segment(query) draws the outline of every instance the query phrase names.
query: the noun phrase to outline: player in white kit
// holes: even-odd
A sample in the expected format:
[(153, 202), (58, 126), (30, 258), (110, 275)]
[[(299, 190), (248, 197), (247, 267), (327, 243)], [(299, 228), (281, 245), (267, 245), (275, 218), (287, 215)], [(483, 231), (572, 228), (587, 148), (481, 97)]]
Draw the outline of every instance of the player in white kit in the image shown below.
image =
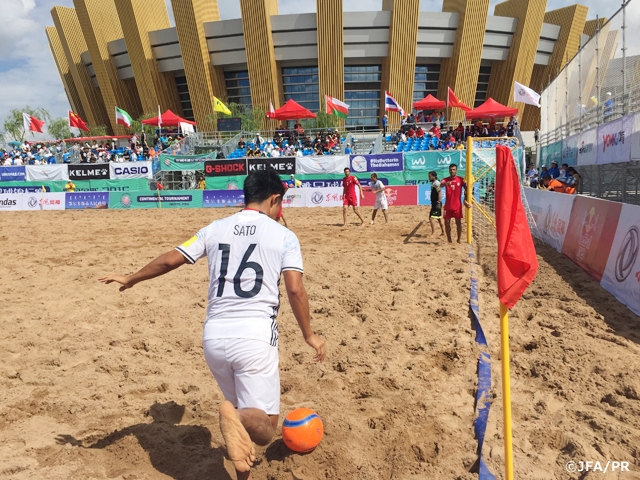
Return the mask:
[(226, 399), (220, 406), (220, 425), (230, 458), (233, 462), (239, 480), (248, 480), (255, 456), (253, 443), (264, 446), (271, 441), (278, 423), (280, 400), (277, 315), (279, 308), (279, 281), (283, 274), (290, 305), (307, 344), (316, 350), (316, 361), (323, 361), (326, 354), (325, 342), (311, 330), (308, 297), (302, 281), (303, 266), (299, 242), (295, 234), (275, 221), (281, 205), (284, 188), (276, 171), (255, 171), (247, 177), (244, 187), (246, 208), (240, 212), (206, 226), (188, 241), (154, 260), (135, 274), (127, 276), (108, 276), (100, 279), (103, 283), (119, 282), (121, 292), (138, 283), (162, 275), (186, 263), (194, 263), (206, 255), (208, 262), (210, 279), (206, 319), (203, 335), (204, 357)]
[(388, 203), (385, 191), (385, 187), (383, 183), (379, 180), (376, 173), (371, 173), (371, 179), (370, 186), (371, 190), (376, 196), (374, 207), (372, 214), (371, 224), (373, 225), (378, 209), (382, 210), (386, 223), (388, 222), (387, 211), (388, 207)]

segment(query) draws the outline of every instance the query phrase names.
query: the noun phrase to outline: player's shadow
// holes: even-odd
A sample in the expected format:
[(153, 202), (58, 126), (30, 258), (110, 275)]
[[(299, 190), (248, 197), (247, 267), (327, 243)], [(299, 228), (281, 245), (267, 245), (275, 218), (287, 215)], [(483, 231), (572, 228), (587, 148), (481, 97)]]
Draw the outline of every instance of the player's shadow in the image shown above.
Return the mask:
[(102, 449), (109, 447), (129, 435), (135, 436), (141, 447), (148, 453), (152, 465), (159, 472), (177, 480), (193, 480), (205, 478), (220, 480), (232, 480), (224, 467), (224, 449), (211, 447), (211, 432), (206, 427), (195, 425), (179, 425), (185, 410), (184, 406), (172, 401), (164, 404), (155, 403), (150, 407), (149, 414), (153, 419), (153, 423), (141, 423), (118, 430), (89, 444), (68, 435), (58, 435), (55, 440), (59, 444), (69, 444), (85, 448)]
[(403, 244), (418, 244), (431, 245), (429, 244), (435, 245), (440, 243), (434, 240), (430, 241), (423, 240), (431, 237), (430, 236), (417, 233), (423, 224), (425, 222), (421, 221), (409, 234), (402, 234), (401, 236), (405, 237)]

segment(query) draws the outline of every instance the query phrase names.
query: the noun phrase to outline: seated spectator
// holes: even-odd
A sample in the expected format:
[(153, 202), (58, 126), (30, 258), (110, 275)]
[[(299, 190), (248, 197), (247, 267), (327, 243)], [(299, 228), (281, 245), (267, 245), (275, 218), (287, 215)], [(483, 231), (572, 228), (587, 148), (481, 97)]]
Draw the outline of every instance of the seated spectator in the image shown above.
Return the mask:
[(540, 180), (545, 177), (548, 176), (549, 176), (549, 172), (548, 168), (544, 165), (542, 165), (540, 170), (539, 179)]
[(298, 148), (296, 148), (295, 151), (295, 156), (297, 157), (301, 157), (303, 156), (303, 152)]
[(245, 148), (246, 144), (243, 137), (241, 137), (238, 143), (238, 148)]
[(567, 168), (568, 175), (567, 179), (566, 184), (571, 186), (578, 192), (580, 188), (581, 179), (581, 175), (577, 172), (575, 168), (571, 166)]
[(437, 125), (437, 123), (433, 123), (433, 125), (431, 129), (429, 131), (435, 138), (439, 140), (440, 136), (440, 130)]
[(545, 176), (545, 177), (541, 179), (542, 187), (543, 189), (559, 193), (576, 194), (576, 189), (572, 186), (568, 185), (555, 179), (553, 179), (549, 176)]
[(425, 133), (421, 126), (418, 126), (416, 131), (415, 134), (417, 138), (424, 138), (425, 134)]
[(407, 121), (407, 123), (410, 124), (415, 124), (416, 122), (416, 118), (414, 114), (412, 113), (408, 116)]
[(415, 130), (411, 127), (408, 131), (407, 133), (407, 137), (410, 138), (415, 138), (416, 136)]
[(551, 163), (551, 167), (548, 171), (548, 175), (553, 179), (555, 179), (559, 177), (560, 173), (557, 162), (556, 161), (552, 161)]
[(353, 152), (350, 146), (350, 144), (346, 144), (345, 153), (346, 154), (353, 154)]
[(458, 150), (465, 150), (465, 146), (463, 142), (462, 141), (458, 141), (456, 144), (455, 149)]
[(277, 147), (272, 148), (271, 155), (271, 157), (276, 158), (280, 157), (282, 156), (282, 152), (280, 147), (276, 146)]

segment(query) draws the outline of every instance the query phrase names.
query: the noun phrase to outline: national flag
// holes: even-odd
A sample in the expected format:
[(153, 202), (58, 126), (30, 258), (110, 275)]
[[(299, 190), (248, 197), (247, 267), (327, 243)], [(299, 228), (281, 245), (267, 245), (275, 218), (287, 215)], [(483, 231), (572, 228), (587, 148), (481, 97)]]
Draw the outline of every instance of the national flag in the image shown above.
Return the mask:
[(539, 102), (541, 96), (532, 89), (523, 85), (518, 82), (514, 82), (514, 101), (532, 105), (536, 106), (540, 108), (540, 104)]
[(389, 92), (385, 91), (385, 111), (394, 111), (398, 112), (401, 116), (405, 116), (405, 112), (401, 107), (399, 104)]
[(116, 120), (116, 124), (124, 125), (125, 127), (129, 128), (131, 127), (132, 119), (130, 115), (124, 110), (117, 107), (115, 107)]
[(32, 131), (36, 132), (43, 133), (42, 128), (45, 122), (44, 122), (29, 114), (23, 112), (23, 123), (25, 131)]
[(524, 292), (534, 279), (537, 273), (538, 265), (537, 257), (530, 229), (520, 195), (520, 186), (513, 157), (510, 148), (498, 145), (496, 149), (495, 212), (498, 247), (497, 276), (499, 301), (509, 308), (513, 308)]
[(232, 115), (232, 113), (225, 104), (216, 97), (215, 96), (213, 97), (214, 101), (214, 111), (220, 112), (225, 114), (228, 115)]
[(274, 118), (275, 112), (275, 110), (271, 99), (270, 102), (269, 110), (270, 111), (266, 112), (266, 118)]
[(89, 129), (86, 124), (78, 115), (71, 111), (68, 111), (68, 118), (69, 126), (72, 127), (77, 128), (84, 131), (89, 131)]
[(472, 110), (471, 108), (464, 103), (458, 99), (453, 91), (450, 87), (448, 87), (447, 98), (447, 103), (448, 107), (455, 107), (460, 108), (466, 112)]
[(338, 117), (345, 120), (348, 116), (349, 105), (335, 98), (325, 95), (325, 109), (327, 114), (331, 114)]

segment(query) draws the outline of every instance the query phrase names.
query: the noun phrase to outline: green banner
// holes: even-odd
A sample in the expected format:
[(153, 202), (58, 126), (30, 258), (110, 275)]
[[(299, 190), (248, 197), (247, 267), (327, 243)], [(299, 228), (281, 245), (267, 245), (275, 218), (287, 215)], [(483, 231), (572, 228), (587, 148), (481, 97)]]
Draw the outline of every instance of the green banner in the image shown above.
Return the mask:
[(218, 154), (214, 153), (210, 153), (201, 155), (173, 155), (161, 154), (159, 159), (160, 169), (163, 171), (174, 171), (197, 170), (204, 170), (204, 162), (207, 160), (214, 160)]
[(110, 191), (114, 192), (135, 191), (142, 191), (149, 190), (149, 181), (145, 178), (138, 178), (134, 179), (108, 180), (91, 180), (75, 181), (76, 189), (77, 192), (97, 191)]
[(245, 178), (246, 180), (246, 175), (240, 175), (236, 176), (212, 177), (205, 177), (206, 186), (206, 190), (237, 190), (243, 189)]
[(65, 186), (67, 182), (63, 181), (45, 181), (19, 182), (13, 181), (15, 182), (2, 182), (0, 185), (3, 188), (8, 187), (21, 188), (32, 187), (41, 188), (43, 185), (48, 192), (63, 192)]
[(176, 191), (163, 190), (159, 191), (110, 192), (109, 197), (109, 209), (133, 209), (156, 208), (202, 208), (203, 204), (203, 190), (192, 190)]
[(437, 171), (440, 169), (448, 169), (449, 165), (456, 164), (459, 170), (465, 167), (466, 150), (437, 151), (433, 151), (426, 151), (407, 153), (404, 154), (404, 161), (405, 171)]

